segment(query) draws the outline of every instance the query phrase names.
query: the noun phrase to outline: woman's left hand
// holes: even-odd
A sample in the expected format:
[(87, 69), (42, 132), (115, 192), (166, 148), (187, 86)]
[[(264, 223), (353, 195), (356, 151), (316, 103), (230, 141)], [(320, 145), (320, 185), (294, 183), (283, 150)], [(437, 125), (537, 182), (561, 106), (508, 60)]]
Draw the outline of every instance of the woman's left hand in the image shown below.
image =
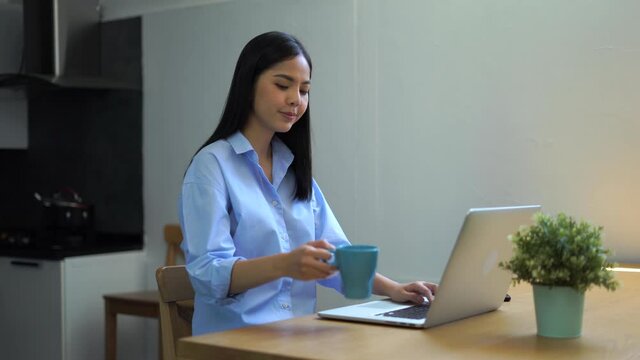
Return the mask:
[(418, 304), (424, 303), (424, 296), (430, 301), (432, 301), (437, 291), (438, 285), (432, 283), (421, 281), (415, 281), (417, 282), (405, 283), (396, 283), (390, 290), (388, 295), (394, 302), (405, 302), (409, 301)]

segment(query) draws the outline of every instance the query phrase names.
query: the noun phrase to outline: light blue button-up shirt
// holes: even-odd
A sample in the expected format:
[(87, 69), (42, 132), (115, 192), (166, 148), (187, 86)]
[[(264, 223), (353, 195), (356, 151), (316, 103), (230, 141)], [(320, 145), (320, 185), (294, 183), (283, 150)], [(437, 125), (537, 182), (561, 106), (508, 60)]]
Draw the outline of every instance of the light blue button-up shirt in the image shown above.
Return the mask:
[[(195, 308), (192, 331), (194, 335), (265, 323), (313, 313), (316, 305), (316, 282), (296, 280), (286, 277), (262, 285), (233, 296), (228, 295), (232, 267), (236, 261), (287, 252), (311, 240), (324, 239), (336, 246), (348, 244), (346, 237), (315, 181), (312, 182), (312, 197), (308, 202), (294, 199), (296, 185), (294, 171), (289, 169), (293, 159), (291, 151), (275, 136), (272, 142), (272, 184), (259, 166), (257, 154), (244, 136), (238, 132), (224, 140), (219, 140), (203, 148), (194, 158), (186, 173), (179, 203), (179, 215), (184, 238), (181, 246), (185, 253), (187, 269), (195, 292)], [(333, 276), (318, 283), (340, 291), (340, 276)]]

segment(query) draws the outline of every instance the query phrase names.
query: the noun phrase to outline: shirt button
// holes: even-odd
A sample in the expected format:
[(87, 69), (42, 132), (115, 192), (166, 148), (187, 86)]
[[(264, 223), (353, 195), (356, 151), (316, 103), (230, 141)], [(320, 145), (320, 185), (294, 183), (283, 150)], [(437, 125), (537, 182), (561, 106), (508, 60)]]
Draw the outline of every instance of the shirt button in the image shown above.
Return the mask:
[(274, 201), (273, 199), (272, 204), (274, 207), (278, 207), (279, 203), (275, 200)]
[(285, 310), (288, 310), (290, 307), (290, 305), (286, 304), (281, 304), (281, 308)]

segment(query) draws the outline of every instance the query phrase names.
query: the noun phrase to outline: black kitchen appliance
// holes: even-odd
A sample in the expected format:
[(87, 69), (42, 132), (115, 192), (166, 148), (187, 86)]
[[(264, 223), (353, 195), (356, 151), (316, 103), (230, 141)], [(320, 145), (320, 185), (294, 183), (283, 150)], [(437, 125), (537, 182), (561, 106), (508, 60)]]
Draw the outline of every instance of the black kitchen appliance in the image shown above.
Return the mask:
[(0, 231), (0, 248), (31, 248), (35, 246), (35, 237), (33, 231), (27, 229), (21, 228), (2, 228)]
[(94, 206), (83, 201), (79, 194), (70, 188), (66, 188), (48, 197), (43, 197), (37, 192), (33, 195), (42, 205), (40, 208), (40, 224), (37, 237), (40, 246), (51, 246), (70, 247), (82, 245), (92, 242), (95, 237), (94, 212)]

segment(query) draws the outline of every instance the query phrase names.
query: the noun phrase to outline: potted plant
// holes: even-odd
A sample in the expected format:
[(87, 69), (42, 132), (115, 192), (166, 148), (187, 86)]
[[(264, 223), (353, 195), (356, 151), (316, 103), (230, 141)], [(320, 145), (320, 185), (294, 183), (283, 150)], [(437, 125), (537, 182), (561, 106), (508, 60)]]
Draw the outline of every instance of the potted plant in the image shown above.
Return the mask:
[(619, 284), (609, 269), (615, 265), (606, 260), (611, 251), (604, 248), (601, 241), (602, 227), (597, 227), (583, 221), (579, 222), (561, 212), (555, 217), (542, 213), (536, 213), (533, 225), (523, 228), (508, 237), (515, 249), (512, 258), (507, 262), (501, 262), (499, 266), (514, 273), (514, 284), (523, 281), (531, 283), (533, 287), (536, 316), (537, 332), (539, 336), (562, 338), (580, 337), (581, 333), (585, 291), (595, 285), (613, 292)]

